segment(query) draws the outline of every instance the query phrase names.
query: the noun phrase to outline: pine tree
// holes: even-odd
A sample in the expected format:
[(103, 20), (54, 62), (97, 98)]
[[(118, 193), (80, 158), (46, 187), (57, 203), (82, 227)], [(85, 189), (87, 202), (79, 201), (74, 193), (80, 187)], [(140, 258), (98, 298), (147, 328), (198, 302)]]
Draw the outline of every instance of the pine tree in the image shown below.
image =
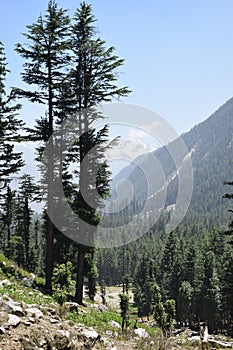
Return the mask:
[(25, 254), (24, 259), (23, 267), (31, 271), (31, 264), (30, 243), (30, 227), (31, 221), (32, 211), (30, 207), (30, 202), (33, 201), (40, 200), (39, 192), (39, 188), (34, 182), (34, 178), (28, 174), (25, 174), (20, 177), (20, 183), (18, 192), (18, 196), (22, 213), (23, 229), (22, 234)]
[[(230, 236), (230, 242), (233, 246), (233, 237), (232, 239), (233, 233), (233, 220), (232, 220), (229, 225), (229, 230), (224, 233), (229, 236)], [(226, 193), (223, 197), (223, 198), (232, 199), (233, 199), (233, 193)], [(227, 181), (229, 182), (224, 182), (224, 184), (229, 186), (233, 186), (233, 182), (231, 181)], [(230, 211), (228, 212), (233, 213), (233, 210), (231, 209), (228, 210)]]
[(0, 190), (6, 187), (6, 183), (10, 181), (10, 176), (18, 172), (18, 171), (24, 164), (21, 157), (21, 153), (15, 152), (14, 148), (14, 144), (11, 142), (16, 142), (20, 141), (19, 130), (23, 125), (23, 122), (17, 119), (17, 113), (20, 109), (21, 105), (15, 103), (16, 96), (13, 88), (8, 95), (6, 91), (5, 86), (6, 75), (9, 71), (7, 68), (6, 58), (5, 56), (3, 43), (0, 41)]
[[(92, 6), (83, 2), (78, 10), (76, 11), (72, 28), (72, 47), (74, 68), (72, 69), (70, 77), (71, 86), (75, 103), (74, 105), (78, 119), (79, 139), (77, 155), (78, 155), (79, 185), (80, 190), (77, 197), (76, 206), (80, 218), (94, 227), (98, 224), (99, 220), (96, 214), (96, 209), (101, 203), (98, 198), (93, 198), (96, 207), (92, 209), (87, 204), (82, 196), (82, 193), (89, 193), (94, 179), (94, 186), (102, 197), (106, 196), (108, 190), (109, 174), (107, 166), (102, 160), (104, 145), (107, 134), (107, 127), (105, 127), (94, 135), (95, 131), (91, 129), (93, 121), (100, 116), (95, 113), (90, 113), (93, 107), (102, 102), (111, 101), (113, 97), (119, 97), (127, 95), (129, 91), (126, 87), (120, 88), (115, 84), (117, 79), (115, 74), (117, 69), (123, 64), (123, 60), (114, 55), (114, 47), (105, 48), (105, 42), (99, 38), (95, 36), (96, 32), (94, 25), (96, 20), (92, 12)], [(82, 303), (84, 267), (85, 255), (88, 250), (84, 245), (79, 244), (78, 249), (78, 265), (76, 291), (75, 298), (78, 303)], [(84, 232), (86, 226), (80, 223), (79, 232), (83, 235), (91, 236), (92, 233)], [(99, 146), (98, 150), (88, 160), (88, 154), (95, 146)], [(102, 161), (102, 165), (96, 179), (91, 177), (99, 167)]]
[(8, 257), (10, 256), (10, 244), (12, 236), (13, 231), (14, 219), (15, 209), (16, 191), (11, 189), (9, 185), (7, 185), (6, 192), (4, 197), (4, 201), (2, 202), (1, 211), (1, 248), (5, 255)]
[(66, 76), (66, 69), (70, 59), (68, 51), (70, 47), (69, 30), (70, 19), (65, 10), (59, 9), (57, 4), (54, 0), (50, 0), (44, 17), (40, 16), (36, 23), (27, 26), (28, 32), (24, 34), (28, 42), (25, 46), (17, 43), (16, 50), (25, 60), (24, 66), (26, 68), (22, 74), (23, 81), (30, 85), (34, 85), (38, 87), (32, 91), (26, 91), (18, 90), (18, 94), (28, 98), (30, 101), (45, 104), (47, 107), (48, 117), (43, 118), (39, 123), (39, 131), (43, 130), (43, 134), (39, 135), (37, 139), (41, 139), (46, 142), (50, 136), (49, 142), (48, 163), (46, 176), (48, 197), (47, 202), (47, 209), (51, 216), (47, 220), (47, 228), (46, 271), (46, 290), (51, 291), (52, 287), (51, 282), (53, 267), (53, 251), (54, 227), (52, 222), (54, 199), (53, 191), (54, 179), (54, 143), (53, 139), (54, 123), (56, 112), (59, 102), (59, 94), (61, 87), (65, 80)]

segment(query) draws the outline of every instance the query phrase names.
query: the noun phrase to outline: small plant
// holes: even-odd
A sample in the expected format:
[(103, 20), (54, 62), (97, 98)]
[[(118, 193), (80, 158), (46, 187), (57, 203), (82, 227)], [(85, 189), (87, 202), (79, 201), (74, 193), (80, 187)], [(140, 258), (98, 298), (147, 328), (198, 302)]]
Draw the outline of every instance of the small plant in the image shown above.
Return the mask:
[(176, 311), (175, 313), (175, 302), (173, 299), (167, 300), (163, 303), (159, 288), (160, 287), (156, 286), (156, 290), (157, 294), (156, 301), (154, 307), (154, 318), (158, 325), (162, 330), (164, 335), (169, 336), (171, 332), (173, 326), (174, 324)]
[(127, 329), (129, 325), (129, 295), (124, 293), (120, 293), (122, 294), (119, 294), (120, 300), (120, 305), (122, 321), (122, 332), (125, 329)]
[(55, 300), (60, 304), (58, 305), (63, 305), (66, 300), (68, 295), (71, 291), (73, 287), (74, 282), (72, 279), (73, 271), (73, 267), (71, 262), (67, 262), (66, 264), (62, 264), (58, 265), (54, 268), (54, 271), (52, 280), (52, 284), (54, 292), (53, 296)]

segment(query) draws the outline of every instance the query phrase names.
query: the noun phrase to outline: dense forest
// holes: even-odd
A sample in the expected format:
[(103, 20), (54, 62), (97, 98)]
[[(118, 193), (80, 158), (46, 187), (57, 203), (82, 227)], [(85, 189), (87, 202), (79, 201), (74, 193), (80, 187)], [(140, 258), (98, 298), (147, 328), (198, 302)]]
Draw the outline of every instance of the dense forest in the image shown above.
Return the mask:
[[(53, 294), (53, 273), (55, 268), (64, 265), (76, 281), (74, 300), (82, 305), (84, 285), (88, 287), (89, 299), (94, 300), (97, 284), (104, 290), (104, 286), (121, 285), (125, 295), (131, 287), (134, 293), (134, 301), (139, 317), (149, 317), (153, 314), (158, 321), (163, 308), (168, 313), (173, 304), (176, 323), (194, 325), (207, 319), (211, 331), (224, 330), (233, 333), (233, 258), (232, 223), (228, 211), (231, 207), (231, 189), (232, 123), (233, 107), (231, 101), (215, 115), (183, 136), (188, 149), (197, 148), (194, 159), (194, 192), (190, 208), (185, 218), (173, 232), (165, 232), (170, 213), (165, 210), (159, 219), (143, 237), (124, 246), (104, 249), (84, 244), (86, 237), (91, 239), (93, 231), (87, 227), (97, 228), (101, 220), (96, 210), (110, 194), (111, 174), (103, 156), (104, 151), (108, 146), (108, 125), (97, 131), (92, 126), (93, 122), (102, 116), (91, 109), (98, 104), (128, 95), (130, 91), (128, 87), (117, 87), (117, 69), (122, 66), (124, 61), (114, 54), (114, 47), (107, 48), (105, 42), (96, 35), (94, 16), (90, 4), (82, 3), (72, 18), (52, 0), (50, 0), (45, 15), (38, 18), (37, 22), (27, 26), (26, 44), (17, 43), (16, 51), (24, 60), (22, 79), (28, 86), (28, 91), (16, 87), (6, 92), (7, 62), (4, 52), (4, 44), (0, 43), (0, 187), (0, 250), (8, 257), (27, 270), (45, 278), (45, 291)], [(43, 177), (42, 184), (35, 183), (33, 175), (19, 173), (24, 164), (23, 154), (17, 152), (16, 144), (22, 142), (38, 142), (35, 157)], [(136, 190), (137, 195), (127, 208), (113, 216), (109, 215), (102, 218), (102, 224), (108, 227), (121, 227), (139, 213), (143, 205), (143, 194)], [(62, 219), (68, 216), (61, 195), (56, 190), (59, 180), (63, 186), (66, 199), (72, 209), (81, 219), (70, 234), (65, 235), (53, 221), (56, 210)], [(45, 105), (45, 115), (36, 120), (33, 129), (20, 119), (21, 98), (26, 98), (33, 104), (37, 103)], [(43, 212), (38, 214), (31, 209), (31, 202), (42, 202), (42, 188), (46, 195)], [(167, 207), (173, 204), (176, 191), (174, 182), (169, 191)], [(171, 169), (161, 148), (157, 152), (165, 169)], [(73, 137), (74, 128), (78, 138), (67, 151), (66, 140)], [(85, 200), (85, 194), (89, 192), (94, 204), (92, 208)], [(18, 189), (11, 186), (14, 178), (18, 179)], [(137, 181), (142, 188), (140, 177), (131, 174)], [(150, 220), (150, 213), (139, 220)], [(137, 232), (138, 228), (136, 223), (131, 229)], [(93, 189), (97, 187), (98, 197)]]

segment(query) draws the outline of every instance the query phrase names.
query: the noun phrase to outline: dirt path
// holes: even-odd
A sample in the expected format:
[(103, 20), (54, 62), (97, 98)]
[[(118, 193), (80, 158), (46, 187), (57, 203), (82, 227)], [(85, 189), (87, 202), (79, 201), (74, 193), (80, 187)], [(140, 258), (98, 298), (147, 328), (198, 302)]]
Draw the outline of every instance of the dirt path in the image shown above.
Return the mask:
[[(118, 310), (120, 310), (120, 305), (119, 307), (120, 301), (120, 299), (119, 294), (122, 293), (122, 286), (112, 286), (110, 287), (106, 287), (106, 302), (109, 307)], [(102, 300), (100, 290), (98, 290), (95, 300), (100, 303), (102, 303)], [(131, 304), (133, 301), (133, 292), (131, 291), (129, 291), (130, 301)]]

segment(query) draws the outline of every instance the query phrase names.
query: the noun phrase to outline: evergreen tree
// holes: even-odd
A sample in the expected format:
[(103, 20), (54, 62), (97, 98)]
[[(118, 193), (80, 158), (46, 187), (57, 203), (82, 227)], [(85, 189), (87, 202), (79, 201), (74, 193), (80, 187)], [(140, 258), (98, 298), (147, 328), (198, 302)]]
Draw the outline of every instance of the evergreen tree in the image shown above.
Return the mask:
[(215, 328), (218, 318), (219, 320), (220, 308), (221, 299), (220, 292), (220, 284), (218, 276), (216, 266), (214, 253), (210, 251), (205, 254), (204, 269), (205, 274), (203, 284), (203, 315), (204, 319), (208, 320), (208, 322), (211, 332)]
[[(23, 125), (23, 122), (17, 119), (17, 113), (21, 108), (20, 104), (15, 103), (16, 96), (14, 90), (11, 90), (8, 95), (5, 88), (6, 75), (9, 71), (7, 67), (6, 59), (2, 42), (0, 40), (0, 190), (6, 187), (6, 183), (10, 181), (9, 177), (17, 172), (23, 166), (23, 162), (21, 157), (21, 153), (15, 152), (14, 148), (14, 144), (11, 142), (16, 142), (20, 141), (19, 130)], [(2, 198), (2, 193), (0, 195)]]
[(30, 201), (40, 200), (39, 193), (39, 188), (34, 182), (34, 178), (28, 174), (25, 174), (20, 177), (20, 183), (18, 192), (18, 196), (21, 210), (22, 214), (23, 228), (22, 235), (25, 254), (24, 259), (23, 267), (29, 270), (32, 270), (31, 262), (30, 241), (30, 227), (31, 221), (32, 211), (30, 207)]
[[(80, 218), (94, 227), (98, 224), (99, 220), (95, 210), (101, 203), (98, 198), (94, 198), (95, 208), (91, 208), (82, 197), (82, 193), (90, 193), (93, 181), (101, 197), (105, 197), (108, 192), (109, 173), (106, 165), (102, 161), (104, 145), (107, 134), (107, 126), (100, 130), (94, 138), (95, 131), (91, 129), (93, 121), (101, 115), (95, 113), (90, 113), (93, 107), (102, 102), (109, 101), (114, 97), (119, 97), (127, 95), (130, 91), (125, 87), (119, 89), (115, 83), (117, 79), (115, 75), (117, 69), (123, 64), (123, 60), (113, 54), (114, 48), (105, 48), (105, 42), (96, 36), (96, 31), (94, 24), (96, 20), (92, 12), (92, 6), (82, 2), (78, 10), (76, 11), (72, 28), (72, 47), (74, 68), (71, 70), (70, 81), (74, 99), (74, 106), (78, 120), (79, 143), (75, 145), (78, 149), (77, 150), (78, 163), (77, 167), (79, 175), (79, 191), (74, 204)], [(84, 245), (79, 244), (78, 249), (78, 264), (75, 300), (82, 304), (85, 254), (89, 251)], [(88, 153), (97, 146), (99, 147), (93, 156), (88, 159)], [(86, 226), (80, 223), (79, 231), (85, 235), (92, 234), (83, 232)], [(95, 180), (96, 169), (100, 169)], [(91, 174), (95, 175), (93, 180)]]
[[(27, 97), (33, 102), (43, 103), (47, 106), (48, 117), (43, 118), (39, 123), (39, 131), (43, 130), (43, 134), (38, 135), (37, 138), (47, 141), (50, 136), (47, 170), (46, 176), (48, 197), (47, 204), (48, 211), (52, 217), (54, 201), (53, 189), (54, 181), (54, 143), (53, 139), (54, 123), (57, 108), (59, 104), (59, 93), (66, 76), (66, 69), (70, 59), (68, 52), (70, 47), (69, 30), (70, 19), (65, 10), (59, 9), (57, 3), (53, 0), (49, 0), (48, 7), (45, 16), (40, 15), (36, 23), (27, 26), (28, 32), (24, 34), (28, 42), (25, 46), (17, 43), (16, 50), (25, 60), (24, 67), (26, 68), (22, 74), (23, 81), (30, 85), (34, 85), (38, 88), (32, 91), (26, 91), (18, 90), (19, 94)], [(52, 220), (47, 218), (47, 233), (46, 238), (47, 242), (46, 257), (46, 287), (50, 292), (52, 288), (51, 282), (53, 266), (53, 252), (54, 228)]]
[(233, 312), (233, 251), (232, 246), (228, 245), (225, 247), (225, 251), (223, 255), (223, 260), (221, 277), (220, 278), (221, 282), (222, 304), (222, 317), (224, 321), (225, 319), (227, 329), (229, 333), (231, 332), (232, 334)]
[[(230, 235), (230, 242), (233, 246), (233, 237), (232, 239), (233, 233), (233, 220), (232, 220), (229, 225), (229, 230), (226, 232), (224, 233), (227, 234), (229, 237)], [(223, 198), (232, 199), (233, 199), (233, 193), (226, 193), (223, 197)], [(233, 182), (231, 181), (227, 181), (229, 182), (225, 182), (224, 184), (229, 186), (233, 186)], [(230, 211), (228, 212), (233, 213), (233, 210), (231, 209), (228, 210)]]
[(135, 276), (134, 283), (135, 288), (134, 291), (134, 298), (135, 304), (138, 309), (138, 316), (141, 317), (146, 316), (149, 320), (149, 316), (153, 313), (154, 304), (155, 300), (156, 285), (154, 268), (153, 264), (153, 260), (149, 258), (144, 253), (143, 256), (139, 263)]

